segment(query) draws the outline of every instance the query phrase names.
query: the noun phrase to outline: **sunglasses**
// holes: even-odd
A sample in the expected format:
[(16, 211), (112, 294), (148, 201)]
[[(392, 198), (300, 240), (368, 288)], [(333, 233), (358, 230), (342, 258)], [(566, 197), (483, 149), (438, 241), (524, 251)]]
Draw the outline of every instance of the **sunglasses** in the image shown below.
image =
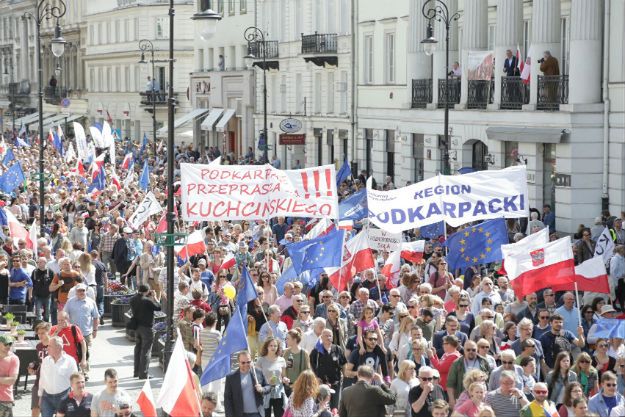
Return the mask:
[(615, 387), (618, 385), (615, 383), (605, 383), (605, 386), (608, 387)]
[(399, 298), (400, 296), (401, 295), (391, 294), (391, 297), (395, 298)]
[(409, 304), (408, 309), (413, 309), (417, 307), (414, 305), (410, 305)]
[(473, 348), (472, 348), (469, 348), (465, 349), (465, 351), (470, 352), (475, 352), (478, 350)]
[(300, 313), (306, 314), (310, 314), (310, 311), (300, 311)]
[(554, 294), (543, 294), (544, 297), (550, 297), (554, 296)]
[(462, 304), (458, 306), (462, 308), (467, 308), (468, 306), (468, 304)]
[(478, 349), (489, 349), (489, 346), (478, 346)]
[(502, 364), (509, 365), (511, 365), (515, 362), (509, 361), (502, 361), (501, 360)]
[(372, 341), (377, 341), (378, 339), (377, 337), (373, 338), (369, 337), (371, 338), (367, 338), (367, 340)]
[(348, 299), (351, 297), (347, 296), (343, 295), (344, 296), (340, 296), (339, 298), (344, 299)]
[(549, 316), (539, 316), (539, 319), (544, 320), (550, 319), (549, 318)]
[(609, 347), (607, 346), (609, 345), (605, 344), (601, 343), (603, 344), (599, 344), (596, 346), (603, 348)]
[(409, 316), (407, 315), (400, 315), (399, 318), (401, 319), (403, 319)]
[(546, 390), (534, 390), (534, 393), (537, 394), (546, 394), (544, 395), (548, 394), (548, 391)]
[(494, 319), (494, 316), (486, 316), (483, 318), (488, 319)]
[(337, 313), (337, 311), (335, 310), (328, 310), (329, 313)]
[(239, 363), (242, 365), (251, 364), (251, 361), (244, 361)]
[(424, 381), (431, 381), (435, 378), (431, 377), (420, 377), (418, 378)]
[(578, 361), (580, 362), (578, 363), (586, 363), (586, 364), (590, 363), (590, 361), (583, 359)]

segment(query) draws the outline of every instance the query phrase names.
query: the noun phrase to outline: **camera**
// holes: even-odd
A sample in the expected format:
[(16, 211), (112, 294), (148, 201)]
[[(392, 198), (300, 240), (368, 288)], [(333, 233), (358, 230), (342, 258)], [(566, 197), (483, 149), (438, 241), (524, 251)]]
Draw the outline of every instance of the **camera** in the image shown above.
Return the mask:
[(536, 62), (541, 63), (542, 63), (546, 60), (543, 58), (540, 59)]

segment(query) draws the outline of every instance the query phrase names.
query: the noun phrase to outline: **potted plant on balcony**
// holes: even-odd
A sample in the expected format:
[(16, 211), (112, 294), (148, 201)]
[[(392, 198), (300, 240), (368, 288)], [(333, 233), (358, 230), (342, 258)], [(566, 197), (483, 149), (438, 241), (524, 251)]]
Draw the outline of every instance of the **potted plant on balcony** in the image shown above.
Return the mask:
[(26, 331), (22, 329), (18, 330), (17, 331), (17, 340), (19, 343), (23, 343), (25, 339), (25, 337)]

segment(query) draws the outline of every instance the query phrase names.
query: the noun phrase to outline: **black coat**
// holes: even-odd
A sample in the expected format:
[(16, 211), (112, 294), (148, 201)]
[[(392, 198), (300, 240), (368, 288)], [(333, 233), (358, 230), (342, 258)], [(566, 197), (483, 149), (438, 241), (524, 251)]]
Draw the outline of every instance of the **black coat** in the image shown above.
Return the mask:
[(115, 264), (117, 271), (121, 274), (125, 274), (127, 271), (131, 263), (128, 259), (128, 248), (127, 243), (125, 238), (120, 238), (115, 241), (112, 252), (111, 256)]
[(506, 58), (504, 60), (504, 73), (508, 76), (516, 76), (520, 75), (518, 72), (517, 64), (517, 60), (516, 56), (513, 55), (510, 59)]
[[(224, 395), (225, 417), (242, 417), (244, 404), (242, 399), (243, 397), (241, 387), (241, 372), (238, 370), (226, 376)], [(257, 409), (261, 415), (264, 414), (263, 401), (264, 394), (270, 391), (271, 387), (267, 384), (261, 371), (257, 369), (255, 372), (251, 372), (252, 382), (252, 386), (255, 386), (258, 382), (263, 388), (264, 393), (259, 393), (255, 389), (254, 391)]]

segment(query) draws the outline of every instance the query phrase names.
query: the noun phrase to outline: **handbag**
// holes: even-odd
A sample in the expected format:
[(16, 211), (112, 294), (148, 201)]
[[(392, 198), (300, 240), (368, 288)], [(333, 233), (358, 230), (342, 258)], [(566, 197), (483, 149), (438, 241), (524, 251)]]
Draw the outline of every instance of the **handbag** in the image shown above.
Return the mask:
[(293, 413), (291, 407), (291, 403), (290, 399), (289, 399), (287, 407), (284, 412), (282, 416), (283, 417), (293, 417)]

